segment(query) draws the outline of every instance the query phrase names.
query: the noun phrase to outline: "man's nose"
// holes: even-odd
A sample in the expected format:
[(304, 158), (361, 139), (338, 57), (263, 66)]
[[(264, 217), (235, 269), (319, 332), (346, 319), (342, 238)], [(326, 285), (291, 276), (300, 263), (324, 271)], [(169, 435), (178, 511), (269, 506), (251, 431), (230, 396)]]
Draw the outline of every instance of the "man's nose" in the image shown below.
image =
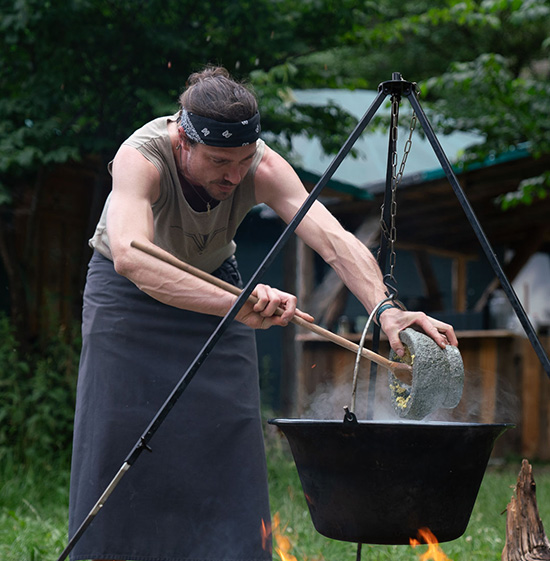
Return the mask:
[(227, 169), (224, 175), (224, 180), (229, 182), (235, 185), (239, 184), (242, 178), (241, 175), (240, 169), (236, 166), (235, 167), (231, 167)]

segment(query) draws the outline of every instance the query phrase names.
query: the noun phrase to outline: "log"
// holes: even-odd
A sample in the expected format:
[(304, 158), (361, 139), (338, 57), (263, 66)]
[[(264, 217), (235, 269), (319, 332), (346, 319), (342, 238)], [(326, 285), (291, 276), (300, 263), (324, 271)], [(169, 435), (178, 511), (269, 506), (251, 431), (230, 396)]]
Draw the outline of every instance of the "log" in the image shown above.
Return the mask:
[(545, 533), (539, 514), (536, 498), (536, 487), (532, 471), (532, 467), (525, 458), (519, 473), (515, 491), (507, 508), (506, 535), (506, 542), (502, 554), (502, 561), (550, 561), (550, 543)]

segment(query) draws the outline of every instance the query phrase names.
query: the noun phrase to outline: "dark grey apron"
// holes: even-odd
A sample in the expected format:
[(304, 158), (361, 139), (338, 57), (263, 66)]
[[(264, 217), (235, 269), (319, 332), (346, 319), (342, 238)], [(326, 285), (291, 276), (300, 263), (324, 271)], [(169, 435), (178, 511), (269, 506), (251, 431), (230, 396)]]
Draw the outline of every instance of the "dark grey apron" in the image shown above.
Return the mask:
[[(259, 408), (259, 391), (254, 331), (237, 322), (232, 322), (150, 442), (152, 453), (144, 452), (130, 469), (74, 548), (70, 559), (115, 559), (141, 561), (247, 561), (271, 559), (271, 553), (262, 548), (261, 521), (270, 522), (265, 459)], [(219, 322), (221, 318), (181, 310), (163, 304), (146, 295), (125, 278), (115, 273), (112, 262), (96, 252), (91, 260), (84, 298), (83, 321), (83, 344), (76, 405), (69, 519), (69, 536), (73, 535), (122, 464), (136, 442)], [(236, 263), (227, 262), (216, 274), (235, 285)]]

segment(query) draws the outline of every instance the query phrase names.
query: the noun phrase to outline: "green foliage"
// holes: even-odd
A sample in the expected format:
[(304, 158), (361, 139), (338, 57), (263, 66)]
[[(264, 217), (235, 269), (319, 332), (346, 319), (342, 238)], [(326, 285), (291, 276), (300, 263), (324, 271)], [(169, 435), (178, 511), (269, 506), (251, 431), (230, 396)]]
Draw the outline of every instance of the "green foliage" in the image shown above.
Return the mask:
[[(365, 48), (377, 50), (382, 54), (367, 56), (360, 68), (367, 78), (376, 75), (389, 80), (389, 70), (399, 70), (404, 77), (421, 83), (422, 102), (437, 133), (447, 134), (458, 130), (478, 133), (482, 141), (465, 152), (463, 164), (483, 161), (521, 146), (535, 157), (550, 153), (550, 68), (548, 55), (550, 47), (550, 2), (546, 0), (495, 0), (473, 1), (441, 0), (434, 2), (407, 1), (398, 4), (384, 1), (379, 2), (351, 46), (346, 47), (348, 56)], [(515, 204), (528, 204), (549, 194), (547, 176), (542, 176), (525, 181), (516, 192), (500, 199), (506, 209)]]
[(17, 463), (32, 463), (36, 465), (45, 465), (59, 458), (68, 458), (71, 450), (74, 404), (80, 342), (77, 335), (62, 332), (53, 337), (45, 347), (23, 354), (15, 338), (13, 329), (9, 321), (5, 316), (0, 316), (0, 460), (10, 458)]
[[(250, 0), (232, 1), (150, 0), (146, 2), (101, 0), (44, 2), (40, 0), (2, 1), (0, 77), (4, 92), (0, 100), (0, 172), (12, 176), (90, 153), (112, 154), (127, 135), (150, 118), (176, 109), (176, 101), (188, 74), (209, 62), (222, 64), (239, 77), (249, 78), (260, 94), (264, 129), (283, 151), (289, 151), (290, 136), (298, 131), (320, 138), (325, 150), (335, 152), (352, 125), (350, 118), (335, 108), (313, 109), (292, 103), (291, 88), (320, 87), (374, 88), (397, 70), (406, 78), (419, 82), (436, 76), (424, 88), (425, 98), (439, 103), (442, 131), (472, 127), (488, 135), (485, 153), (521, 138), (534, 142), (533, 154), (548, 148), (538, 142), (547, 135), (548, 71), (539, 67), (548, 57), (550, 3), (546, 0), (432, 0), (380, 1), (330, 0)], [(0, 180), (0, 200), (8, 201), (11, 183)], [(518, 115), (509, 115), (511, 101)], [(477, 107), (479, 116), (469, 114)], [(546, 116), (537, 127), (537, 118)]]
[(529, 142), (529, 150), (536, 155), (550, 152), (550, 82), (546, 83), (530, 77), (515, 77), (509, 60), (499, 55), (485, 53), (472, 62), (452, 64), (448, 72), (439, 77), (427, 81), (424, 85), (426, 95), (437, 96), (438, 100), (432, 104), (434, 123), (445, 133), (455, 130), (477, 131), (486, 138), (484, 143), (471, 149), (469, 154), (474, 154), (478, 159), (487, 157), (492, 153), (502, 153), (525, 142)]
[[(289, 84), (298, 70), (293, 64), (288, 63), (273, 67), (267, 72), (259, 69), (250, 73), (250, 80), (262, 102), (262, 125), (269, 131), (266, 135), (271, 146), (286, 154), (292, 150), (292, 136), (302, 134), (310, 138), (318, 136), (324, 150), (328, 153), (333, 153), (337, 152), (357, 122), (355, 118), (338, 106), (332, 103), (322, 106), (314, 106), (296, 102)], [(320, 131), (327, 131), (330, 133), (319, 135)]]
[[(463, 165), (486, 160), (522, 147), (536, 158), (550, 152), (550, 67), (542, 59), (544, 51), (548, 51), (548, 42), (541, 42), (538, 49), (533, 48), (530, 61), (526, 59), (518, 66), (517, 57), (490, 53), (482, 54), (472, 61), (452, 63), (446, 73), (426, 81), (423, 85), (423, 95), (433, 100), (430, 113), (433, 125), (445, 134), (458, 130), (477, 132), (484, 141), (467, 149), (463, 159)], [(496, 199), (504, 210), (520, 204), (530, 205), (535, 201), (547, 197), (550, 192), (548, 172), (539, 176), (522, 181), (516, 190)], [(517, 21), (525, 21), (518, 17)]]
[(492, 35), (499, 19), (479, 2), (458, 2), (451, 0), (408, 1), (396, 2), (389, 0), (381, 0), (377, 2), (367, 2), (354, 10), (354, 23), (335, 48), (324, 52), (307, 55), (295, 61), (300, 71), (300, 78), (308, 81), (309, 87), (328, 87), (376, 88), (380, 82), (391, 79), (391, 72), (400, 71), (405, 79), (419, 81), (439, 74), (446, 69), (451, 61), (468, 60), (480, 53), (493, 49), (487, 44), (487, 37)]
[(497, 201), (503, 210), (507, 210), (516, 207), (521, 204), (530, 205), (538, 199), (545, 199), (550, 193), (550, 171), (537, 176), (521, 181), (517, 190), (506, 194), (497, 198)]
[[(254, 70), (268, 70), (293, 57), (332, 45), (352, 23), (352, 0), (337, 3), (331, 0), (294, 3), (287, 0), (244, 0), (237, 2), (154, 0), (146, 2), (101, 0), (44, 2), (40, 0), (13, 2), (3, 1), (0, 34), (3, 48), (0, 52), (0, 82), (4, 85), (0, 104), (0, 172), (14, 174), (40, 166), (76, 158), (81, 154), (105, 152), (111, 155), (130, 132), (154, 116), (176, 110), (176, 102), (188, 74), (208, 63), (221, 63), (238, 76), (245, 77)], [(329, 13), (331, 24), (329, 34), (325, 22)]]

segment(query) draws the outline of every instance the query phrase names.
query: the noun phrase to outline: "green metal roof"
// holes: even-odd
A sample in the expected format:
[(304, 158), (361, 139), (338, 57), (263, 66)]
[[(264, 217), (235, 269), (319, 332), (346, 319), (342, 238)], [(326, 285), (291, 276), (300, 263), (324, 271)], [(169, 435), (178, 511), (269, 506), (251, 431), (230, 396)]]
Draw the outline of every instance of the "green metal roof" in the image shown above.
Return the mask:
[[(354, 145), (359, 157), (346, 156), (328, 185), (333, 189), (350, 193), (359, 198), (370, 200), (369, 187), (385, 182), (388, 153), (388, 131), (373, 131), (370, 124)], [(299, 90), (293, 92), (297, 102), (315, 105), (322, 105), (330, 101), (342, 107), (359, 119), (363, 116), (377, 96), (377, 92), (366, 90), (347, 90), (322, 89), (318, 90)], [(293, 137), (293, 158), (296, 169), (301, 178), (315, 183), (323, 174), (334, 157), (324, 153), (318, 140), (301, 135)], [(428, 140), (419, 134), (413, 136), (412, 148), (407, 160), (404, 176), (415, 181), (436, 178), (438, 173), (445, 175)], [(457, 160), (466, 147), (480, 141), (479, 135), (457, 132), (438, 139), (448, 159), (452, 162)], [(399, 130), (398, 145), (398, 159), (400, 163), (403, 153), (403, 147), (408, 135), (408, 129), (411, 113), (408, 101), (404, 100), (401, 105), (400, 114), (400, 124), (408, 128)], [(388, 104), (384, 103), (379, 111), (389, 111)]]
[[(471, 171), (471, 170), (482, 169), (494, 165), (508, 162), (528, 157), (530, 154), (524, 144), (515, 148), (511, 149), (507, 152), (502, 154), (491, 156), (480, 162), (475, 162), (467, 165), (461, 164), (457, 164), (452, 166), (454, 172), (458, 174), (466, 170)], [(427, 171), (422, 173), (421, 181), (429, 181), (439, 179), (446, 176), (442, 168)]]

